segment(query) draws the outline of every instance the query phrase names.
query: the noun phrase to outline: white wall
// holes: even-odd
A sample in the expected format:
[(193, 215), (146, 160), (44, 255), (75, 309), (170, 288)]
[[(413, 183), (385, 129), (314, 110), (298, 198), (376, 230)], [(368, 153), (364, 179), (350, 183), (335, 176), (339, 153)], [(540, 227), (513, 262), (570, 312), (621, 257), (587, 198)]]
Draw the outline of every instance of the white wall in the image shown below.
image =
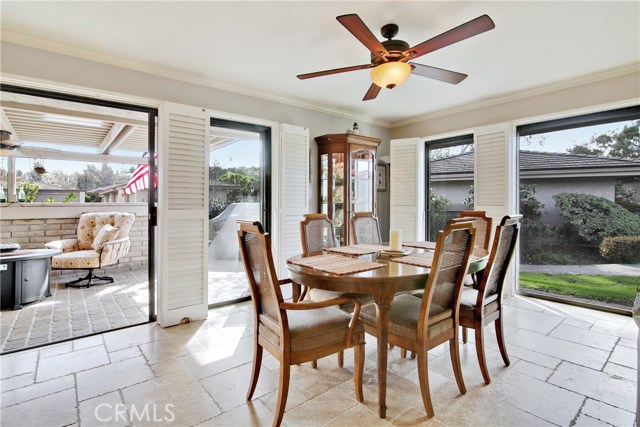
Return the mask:
[[(579, 110), (585, 109), (590, 110), (596, 106), (603, 106), (603, 109), (612, 104), (633, 102), (640, 103), (640, 72), (636, 70), (625, 74), (544, 93), (521, 97), (516, 97), (502, 101), (490, 102), (462, 111), (441, 112), (423, 120), (411, 120), (411, 123), (395, 125), (391, 130), (391, 139), (415, 137), (422, 137), (459, 131), (499, 123), (525, 120), (529, 121), (538, 121), (536, 117), (544, 117), (548, 119), (569, 115), (574, 111), (579, 114)], [(565, 86), (572, 83), (566, 82)]]
[[(0, 63), (2, 73), (89, 88), (132, 96), (191, 105), (228, 113), (305, 127), (310, 130), (311, 146), (311, 167), (312, 175), (310, 208), (315, 212), (317, 208), (317, 146), (312, 138), (329, 133), (343, 133), (357, 121), (362, 135), (370, 136), (382, 139), (380, 152), (388, 154), (389, 129), (350, 118), (297, 107), (273, 101), (225, 91), (211, 87), (175, 80), (146, 73), (104, 64), (10, 43), (2, 41), (0, 45)], [(379, 212), (388, 212), (388, 203), (379, 205)]]

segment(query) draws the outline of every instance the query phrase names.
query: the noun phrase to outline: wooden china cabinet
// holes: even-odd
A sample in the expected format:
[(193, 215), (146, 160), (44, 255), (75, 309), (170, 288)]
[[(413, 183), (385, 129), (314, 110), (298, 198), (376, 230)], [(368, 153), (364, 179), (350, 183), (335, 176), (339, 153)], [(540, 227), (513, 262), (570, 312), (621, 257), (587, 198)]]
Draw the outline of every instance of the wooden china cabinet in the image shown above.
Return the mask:
[(327, 134), (315, 138), (319, 148), (319, 199), (318, 204), (320, 213), (326, 213), (332, 222), (337, 243), (344, 246), (349, 243), (349, 219), (352, 212), (376, 212), (376, 151), (381, 139), (352, 134)]

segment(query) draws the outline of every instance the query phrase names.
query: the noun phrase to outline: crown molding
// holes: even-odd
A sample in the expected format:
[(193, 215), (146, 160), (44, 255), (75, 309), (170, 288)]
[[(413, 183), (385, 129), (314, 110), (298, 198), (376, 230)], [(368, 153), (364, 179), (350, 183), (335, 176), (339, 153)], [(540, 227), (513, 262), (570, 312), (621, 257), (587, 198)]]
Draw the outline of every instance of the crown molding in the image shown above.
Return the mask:
[(221, 90), (232, 93), (263, 99), (299, 108), (307, 109), (348, 119), (367, 123), (387, 128), (391, 127), (391, 122), (319, 104), (302, 101), (295, 99), (276, 95), (218, 81), (171, 70), (96, 52), (89, 50), (47, 40), (12, 31), (2, 30), (0, 40), (20, 45), (100, 63), (146, 73)]
[(500, 104), (554, 92), (561, 90), (631, 74), (640, 72), (640, 64), (635, 63), (603, 71), (542, 86), (496, 98), (451, 108), (392, 122), (390, 128), (396, 128), (408, 125), (477, 109), (486, 108)]

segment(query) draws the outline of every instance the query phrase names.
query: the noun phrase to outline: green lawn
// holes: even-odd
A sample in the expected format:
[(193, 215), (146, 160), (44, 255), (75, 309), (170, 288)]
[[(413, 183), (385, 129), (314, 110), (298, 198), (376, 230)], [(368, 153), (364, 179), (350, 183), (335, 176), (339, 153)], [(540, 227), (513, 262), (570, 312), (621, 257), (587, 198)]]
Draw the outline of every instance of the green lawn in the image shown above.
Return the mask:
[(632, 304), (635, 298), (638, 287), (640, 287), (640, 277), (624, 276), (582, 275), (564, 274), (526, 273), (520, 273), (519, 287), (557, 294), (567, 295), (601, 301)]

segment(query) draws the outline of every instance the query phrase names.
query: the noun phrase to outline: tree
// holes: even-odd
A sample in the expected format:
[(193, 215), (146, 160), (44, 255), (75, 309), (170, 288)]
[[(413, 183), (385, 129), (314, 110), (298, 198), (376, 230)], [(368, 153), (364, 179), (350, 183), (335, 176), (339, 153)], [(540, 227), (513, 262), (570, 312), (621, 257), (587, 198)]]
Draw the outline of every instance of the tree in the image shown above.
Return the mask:
[(587, 142), (586, 144), (578, 144), (566, 150), (569, 154), (582, 155), (587, 155), (604, 156), (604, 150), (596, 148), (590, 148)]
[(640, 158), (640, 120), (636, 120), (634, 124), (630, 125), (625, 125), (622, 130), (618, 132), (612, 131), (610, 133), (597, 135), (592, 136), (589, 142), (582, 144), (577, 144), (567, 150), (570, 154), (588, 154), (606, 157), (615, 157), (632, 159), (636, 159)]
[(240, 191), (242, 195), (246, 195), (250, 194), (253, 190), (252, 186), (255, 178), (239, 173), (232, 172), (228, 172), (218, 178), (220, 181), (235, 184), (240, 186)]

